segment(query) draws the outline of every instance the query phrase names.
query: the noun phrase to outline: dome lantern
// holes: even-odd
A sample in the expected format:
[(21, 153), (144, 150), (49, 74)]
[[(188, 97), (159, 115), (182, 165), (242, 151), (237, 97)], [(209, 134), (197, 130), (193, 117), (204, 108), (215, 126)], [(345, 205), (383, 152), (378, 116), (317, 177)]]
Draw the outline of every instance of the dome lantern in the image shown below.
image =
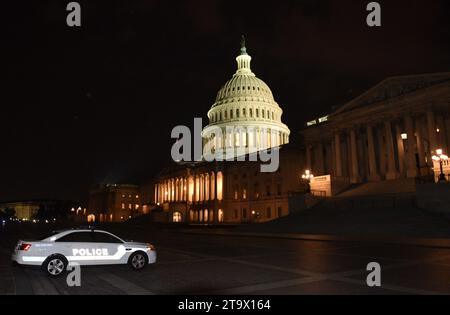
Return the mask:
[(251, 70), (250, 64), (252, 59), (250, 55), (248, 55), (246, 47), (246, 42), (245, 37), (246, 36), (242, 35), (241, 44), (240, 54), (236, 59), (238, 65), (238, 69), (236, 74), (249, 74), (254, 75)]

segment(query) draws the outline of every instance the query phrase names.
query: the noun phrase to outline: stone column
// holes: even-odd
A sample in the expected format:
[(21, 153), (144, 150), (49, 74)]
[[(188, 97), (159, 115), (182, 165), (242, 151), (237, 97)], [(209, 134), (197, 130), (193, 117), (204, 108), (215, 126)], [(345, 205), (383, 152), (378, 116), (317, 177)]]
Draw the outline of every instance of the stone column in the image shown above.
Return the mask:
[(407, 146), (407, 177), (410, 178), (415, 178), (418, 174), (418, 172), (416, 162), (416, 137), (414, 131), (413, 120), (410, 116), (406, 116), (404, 119), (405, 126), (407, 135), (407, 142), (406, 140)]
[(359, 172), (359, 167), (358, 154), (356, 136), (356, 131), (357, 130), (353, 129), (350, 132), (350, 137), (351, 157), (351, 182), (354, 183), (359, 183), (361, 180)]
[(332, 176), (336, 176), (336, 161), (335, 156), (336, 158), (335, 140), (333, 139), (332, 138), (331, 145), (331, 153), (330, 160), (331, 158), (330, 166), (332, 171), (331, 174)]
[(385, 131), (384, 133), (384, 128), (381, 127), (374, 130), (378, 131), (377, 132), (378, 141), (379, 157), (379, 168), (380, 176), (385, 178), (387, 172), (386, 153), (385, 136), (384, 138)]
[(310, 170), (311, 171), (312, 162), (311, 161), (311, 146), (312, 145), (308, 144), (306, 146), (306, 166), (307, 170)]
[(391, 122), (386, 120), (385, 125), (386, 149), (388, 163), (387, 164), (388, 167), (386, 175), (386, 179), (389, 180), (397, 179), (398, 177), (398, 173), (396, 169), (395, 159), (394, 148), (394, 140), (392, 135)]
[(338, 132), (335, 136), (335, 140), (336, 164), (336, 173), (335, 171), (336, 177), (342, 177), (343, 173), (342, 172), (342, 159), (341, 140), (340, 135)]
[(402, 137), (403, 130), (402, 129), (398, 122), (395, 127), (397, 143), (398, 159), (399, 171), (402, 177), (406, 176), (405, 159), (405, 150), (404, 143)]
[(426, 167), (425, 153), (424, 136), (425, 132), (424, 131), (424, 127), (420, 118), (418, 116), (415, 120), (416, 127), (417, 143), (417, 149), (419, 157), (419, 165), (420, 169), (419, 176), (423, 176), (427, 175), (427, 171), (423, 172), (425, 165)]
[(427, 120), (428, 134), (430, 146), (431, 156), (435, 153), (436, 148), (437, 150), (437, 136), (435, 119), (434, 112), (430, 111), (428, 112), (427, 113)]
[(436, 122), (437, 124), (436, 128), (439, 129), (439, 133), (437, 133), (437, 139), (438, 139), (437, 143), (437, 147), (443, 149), (445, 153), (448, 153), (447, 148), (446, 133), (446, 129), (445, 125), (444, 118), (442, 115), (438, 115), (436, 118)]
[(316, 150), (315, 154), (316, 158), (316, 168), (314, 171), (318, 177), (324, 175), (325, 168), (324, 163), (324, 158), (323, 154), (324, 148), (322, 143), (318, 143), (316, 146)]
[(368, 124), (367, 128), (368, 148), (369, 175), (369, 181), (380, 181), (380, 176), (378, 175), (377, 168), (376, 155), (375, 148), (375, 144), (373, 132), (373, 126)]
[(446, 151), (447, 149), (446, 154), (449, 155), (450, 153), (450, 118), (449, 118), (445, 120), (446, 139), (446, 145), (447, 143)]

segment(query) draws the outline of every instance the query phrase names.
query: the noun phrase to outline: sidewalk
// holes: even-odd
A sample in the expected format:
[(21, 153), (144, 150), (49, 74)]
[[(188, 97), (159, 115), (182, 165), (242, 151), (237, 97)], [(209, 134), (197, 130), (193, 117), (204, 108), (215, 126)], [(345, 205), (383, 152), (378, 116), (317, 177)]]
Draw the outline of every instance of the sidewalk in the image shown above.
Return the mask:
[(220, 236), (243, 237), (273, 238), (282, 239), (314, 241), (333, 242), (356, 242), (401, 245), (419, 246), (423, 247), (444, 248), (450, 249), (450, 239), (438, 238), (421, 238), (399, 237), (364, 236), (360, 237), (354, 236), (322, 235), (291, 233), (260, 233), (235, 231), (194, 230), (181, 230), (179, 233), (203, 235), (215, 235)]

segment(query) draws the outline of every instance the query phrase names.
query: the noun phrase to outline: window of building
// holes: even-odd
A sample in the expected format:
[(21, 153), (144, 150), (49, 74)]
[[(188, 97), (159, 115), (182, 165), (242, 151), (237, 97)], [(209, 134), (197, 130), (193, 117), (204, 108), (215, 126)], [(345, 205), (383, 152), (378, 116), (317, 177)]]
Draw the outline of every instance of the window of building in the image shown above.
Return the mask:
[(272, 214), (271, 207), (268, 207), (267, 210), (267, 218), (270, 219), (272, 218)]
[(253, 109), (251, 108), (250, 107), (249, 112), (250, 118), (253, 118)]
[(126, 208), (125, 203), (121, 203), (123, 204), (121, 206), (122, 210), (125, 210), (125, 206)]
[(242, 210), (242, 217), (243, 219), (247, 219), (247, 209), (245, 208), (243, 209)]
[(140, 207), (139, 204), (136, 204), (135, 206), (135, 210), (139, 210)]
[(247, 190), (245, 187), (242, 192), (242, 197), (245, 201), (247, 198)]
[(259, 118), (259, 109), (256, 109), (256, 118)]
[(174, 212), (173, 215), (173, 223), (181, 223), (182, 221), (182, 214), (179, 212)]
[(132, 204), (130, 203), (128, 207), (130, 211), (131, 209), (132, 211)]
[(246, 110), (244, 107), (243, 112), (243, 117), (246, 117)]
[(230, 119), (233, 119), (233, 110), (230, 110)]
[(224, 221), (224, 213), (222, 209), (219, 209), (218, 212), (218, 221), (219, 223), (223, 223)]
[(266, 196), (271, 196), (271, 187), (272, 186), (268, 185), (266, 187)]
[(222, 201), (223, 197), (223, 174), (222, 172), (218, 172), (217, 175), (217, 199), (220, 201)]
[(262, 110), (262, 117), (264, 120), (265, 116), (265, 112), (266, 111)]
[(259, 188), (259, 183), (255, 183), (254, 186), (254, 195), (255, 199), (259, 199), (260, 195)]
[(239, 118), (240, 118), (240, 111), (238, 108), (236, 111), (236, 117)]
[(278, 207), (278, 217), (282, 217), (282, 207)]
[(234, 200), (238, 200), (238, 186), (235, 186), (234, 193)]
[(234, 212), (234, 218), (237, 219), (239, 218), (239, 214), (237, 209), (235, 209)]

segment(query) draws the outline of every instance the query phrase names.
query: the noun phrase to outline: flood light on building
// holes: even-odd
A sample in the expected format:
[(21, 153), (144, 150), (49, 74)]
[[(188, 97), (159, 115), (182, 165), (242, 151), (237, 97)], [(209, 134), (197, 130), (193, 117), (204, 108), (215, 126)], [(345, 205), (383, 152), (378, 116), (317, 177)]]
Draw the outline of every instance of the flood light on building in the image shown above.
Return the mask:
[(403, 140), (407, 140), (408, 139), (408, 135), (406, 133), (402, 133), (401, 136), (401, 137)]

